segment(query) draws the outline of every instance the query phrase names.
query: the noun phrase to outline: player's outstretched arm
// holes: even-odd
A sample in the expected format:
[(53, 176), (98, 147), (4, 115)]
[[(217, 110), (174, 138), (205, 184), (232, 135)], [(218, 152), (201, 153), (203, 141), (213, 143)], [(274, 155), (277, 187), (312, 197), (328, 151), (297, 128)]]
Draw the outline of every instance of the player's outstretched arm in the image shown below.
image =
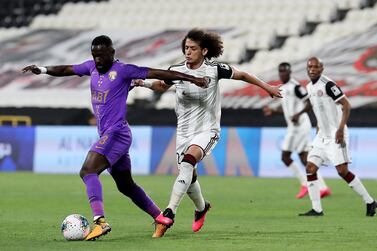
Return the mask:
[(309, 100), (309, 99), (305, 101), (305, 105), (303, 109), (297, 113), (295, 114), (291, 117), (291, 121), (296, 124), (298, 121), (300, 116), (305, 113), (309, 112), (312, 108), (311, 104)]
[(179, 80), (188, 81), (193, 83), (198, 86), (203, 88), (207, 88), (209, 83), (209, 78), (200, 78), (196, 77), (176, 71), (164, 70), (149, 68), (149, 69), (147, 77), (149, 79), (158, 79), (170, 81), (175, 80)]
[(27, 66), (21, 70), (24, 73), (30, 72), (37, 75), (40, 74), (47, 74), (53, 76), (69, 76), (76, 75), (73, 70), (73, 66), (71, 65), (50, 66), (44, 67), (33, 65), (29, 65), (31, 66)]
[(343, 143), (344, 143), (344, 128), (347, 123), (350, 114), (351, 106), (347, 98), (344, 95), (344, 98), (342, 98), (336, 103), (338, 103), (342, 105), (342, 118), (335, 136), (336, 143), (340, 144)]
[(154, 82), (145, 81), (141, 79), (137, 79), (132, 81), (134, 86), (138, 86), (148, 88), (156, 92), (160, 92), (161, 93), (167, 91), (171, 86), (172, 85), (165, 84), (165, 82), (161, 80), (153, 81)]
[(239, 80), (258, 86), (268, 92), (271, 97), (277, 97), (281, 98), (282, 96), (280, 92), (280, 90), (278, 86), (272, 86), (257, 78), (257, 77), (250, 74), (246, 72), (237, 70), (236, 68), (232, 67), (233, 71), (233, 74), (232, 79)]

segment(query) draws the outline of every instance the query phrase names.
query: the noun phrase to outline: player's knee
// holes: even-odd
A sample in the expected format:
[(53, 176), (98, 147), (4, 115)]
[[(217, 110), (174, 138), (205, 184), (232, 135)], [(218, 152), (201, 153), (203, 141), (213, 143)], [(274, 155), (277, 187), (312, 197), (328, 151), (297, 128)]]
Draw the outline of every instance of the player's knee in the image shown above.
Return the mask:
[(79, 174), (82, 179), (88, 174), (87, 169), (83, 166), (80, 170)]
[(348, 171), (349, 170), (338, 170), (338, 175), (343, 178), (347, 175)]
[(316, 173), (318, 168), (313, 164), (309, 162), (306, 164), (306, 173), (309, 174), (314, 174)]
[(196, 165), (197, 161), (195, 157), (193, 155), (189, 154), (185, 154), (182, 160), (182, 163), (186, 162), (187, 163), (188, 163), (194, 167)]

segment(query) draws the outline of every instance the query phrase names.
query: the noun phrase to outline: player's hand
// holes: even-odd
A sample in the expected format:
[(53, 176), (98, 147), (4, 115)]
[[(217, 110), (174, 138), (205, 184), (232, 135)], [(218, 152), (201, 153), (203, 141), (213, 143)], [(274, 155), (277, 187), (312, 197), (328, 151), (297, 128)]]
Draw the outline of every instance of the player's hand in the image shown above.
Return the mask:
[(263, 109), (264, 116), (268, 116), (272, 115), (272, 109), (268, 106), (264, 106)]
[(295, 114), (291, 117), (291, 121), (295, 124), (297, 124), (299, 120), (300, 114)]
[(282, 98), (281, 89), (280, 90), (280, 85), (278, 86), (269, 86), (267, 90), (267, 91), (272, 98), (276, 97), (278, 98)]
[(41, 74), (41, 71), (38, 66), (34, 65), (29, 65), (31, 66), (26, 66), (26, 67), (22, 69), (22, 73), (32, 72), (34, 74)]
[(206, 76), (202, 78), (196, 78), (196, 79), (193, 83), (198, 86), (204, 89), (208, 88), (209, 85), (211, 81), (212, 80), (208, 77)]
[(144, 86), (144, 80), (140, 79), (133, 79), (131, 82), (131, 86), (140, 87), (140, 86)]
[(335, 136), (335, 140), (337, 144), (341, 144), (342, 148), (345, 144), (344, 137), (344, 129), (339, 128), (336, 132)]

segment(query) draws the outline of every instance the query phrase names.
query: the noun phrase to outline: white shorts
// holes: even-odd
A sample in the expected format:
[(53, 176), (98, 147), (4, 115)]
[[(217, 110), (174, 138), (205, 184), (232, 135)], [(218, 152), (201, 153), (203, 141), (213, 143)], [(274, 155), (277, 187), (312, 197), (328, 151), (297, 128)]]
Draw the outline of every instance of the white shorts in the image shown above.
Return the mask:
[(294, 131), (288, 130), (287, 134), (285, 136), (284, 140), (282, 144), (282, 150), (284, 151), (301, 153), (303, 152), (307, 152), (310, 150), (311, 136), (311, 132), (309, 131)]
[(345, 142), (346, 142), (344, 146), (335, 142), (335, 138), (325, 138), (316, 136), (313, 142), (312, 148), (309, 153), (308, 157), (308, 161), (314, 163), (318, 168), (322, 165), (333, 164), (331, 165), (337, 166), (341, 164), (347, 163), (351, 163), (351, 157), (349, 153), (349, 144), (348, 137), (345, 137)]
[(219, 140), (219, 133), (217, 132), (212, 131), (208, 132), (203, 132), (196, 135), (194, 135), (190, 137), (177, 136), (176, 140), (176, 144), (177, 160), (178, 164), (180, 164), (182, 160), (185, 153), (189, 146), (194, 145), (196, 145), (200, 147), (203, 151), (204, 157), (203, 155), (203, 159), (205, 156), (210, 154), (212, 150), (216, 145)]

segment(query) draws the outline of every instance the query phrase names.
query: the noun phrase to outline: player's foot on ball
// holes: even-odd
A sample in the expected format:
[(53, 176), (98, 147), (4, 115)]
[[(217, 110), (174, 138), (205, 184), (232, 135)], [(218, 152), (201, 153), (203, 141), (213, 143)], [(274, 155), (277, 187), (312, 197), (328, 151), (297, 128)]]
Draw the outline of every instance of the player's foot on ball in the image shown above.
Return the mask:
[(94, 221), (94, 225), (92, 230), (91, 231), (85, 239), (85, 240), (89, 241), (91, 240), (95, 240), (101, 236), (105, 235), (111, 231), (111, 229), (110, 225), (106, 222), (104, 217), (101, 217)]
[(366, 205), (366, 216), (368, 216), (373, 217), (376, 213), (377, 203), (375, 200), (374, 202), (367, 204)]
[(209, 210), (211, 208), (211, 204), (209, 202), (205, 202), (205, 207), (203, 211), (199, 211), (201, 212), (195, 210), (194, 220), (192, 226), (192, 230), (195, 232), (199, 231), (202, 227), (203, 227), (206, 216), (206, 214)]
[(155, 230), (152, 236), (154, 238), (159, 238), (163, 236), (167, 230), (169, 228), (173, 225), (174, 221), (174, 215), (173, 211), (169, 208), (166, 208), (164, 212), (155, 218)]
[(319, 212), (318, 212), (313, 209), (311, 209), (311, 210), (305, 213), (300, 213), (299, 216), (322, 216), (324, 215), (323, 211)]
[(297, 199), (300, 199), (304, 197), (308, 194), (308, 191), (307, 186), (301, 186), (300, 190), (298, 194), (296, 196)]
[(331, 191), (329, 188), (324, 188), (326, 189), (320, 190), (320, 197), (323, 198), (331, 195), (332, 192)]

